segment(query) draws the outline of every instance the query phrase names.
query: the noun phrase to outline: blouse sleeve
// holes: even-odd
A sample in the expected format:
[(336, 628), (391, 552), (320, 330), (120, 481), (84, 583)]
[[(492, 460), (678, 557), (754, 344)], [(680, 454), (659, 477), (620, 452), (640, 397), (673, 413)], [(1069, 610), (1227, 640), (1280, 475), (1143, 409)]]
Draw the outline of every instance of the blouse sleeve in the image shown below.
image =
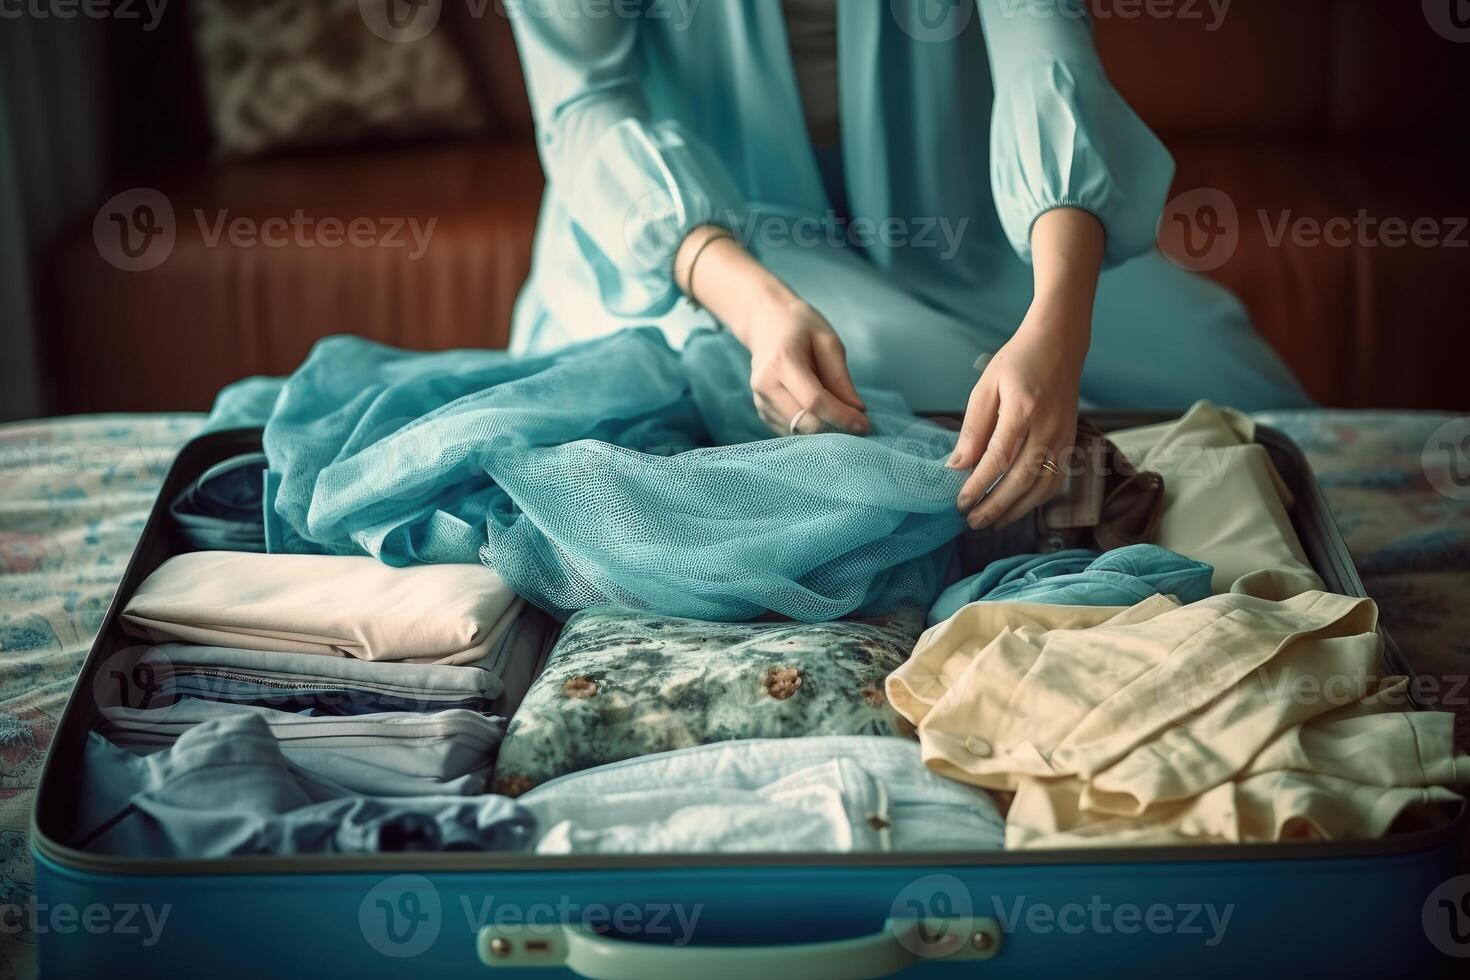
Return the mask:
[(570, 215), (583, 256), (594, 266), (602, 300), (611, 312), (632, 316), (665, 314), (680, 297), (673, 278), (673, 257), (688, 231), (703, 224), (730, 225), (743, 205), (741, 194), (714, 155), (676, 121), (655, 117), (644, 92), (636, 33), (642, 18), (621, 16), (592, 17), (580, 15), (565, 4), (532, 2), (513, 5), (511, 21), (526, 76), (543, 168)]
[(1093, 43), (1083, 0), (977, 0), (996, 90), (991, 135), (991, 178), (1000, 219), (1016, 253), (1029, 264), (1031, 231), (1036, 219), (1049, 210), (1066, 207), (1082, 209), (1095, 215), (1107, 230), (1106, 264), (1112, 266), (1150, 250), (1156, 240), (1156, 228), (1175, 171), (1172, 158), (1161, 143), (1108, 82)]

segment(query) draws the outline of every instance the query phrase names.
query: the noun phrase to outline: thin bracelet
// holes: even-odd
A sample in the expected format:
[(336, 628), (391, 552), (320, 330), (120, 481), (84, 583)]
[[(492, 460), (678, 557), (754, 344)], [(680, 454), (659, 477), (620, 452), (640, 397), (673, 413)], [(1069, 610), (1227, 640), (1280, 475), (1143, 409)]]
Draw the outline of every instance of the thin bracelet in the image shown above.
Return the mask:
[(703, 310), (702, 304), (695, 298), (693, 288), (694, 274), (697, 263), (705, 250), (716, 241), (723, 239), (737, 241), (734, 234), (725, 229), (721, 229), (717, 233), (711, 234), (699, 247), (689, 263), (686, 297), (695, 311)]

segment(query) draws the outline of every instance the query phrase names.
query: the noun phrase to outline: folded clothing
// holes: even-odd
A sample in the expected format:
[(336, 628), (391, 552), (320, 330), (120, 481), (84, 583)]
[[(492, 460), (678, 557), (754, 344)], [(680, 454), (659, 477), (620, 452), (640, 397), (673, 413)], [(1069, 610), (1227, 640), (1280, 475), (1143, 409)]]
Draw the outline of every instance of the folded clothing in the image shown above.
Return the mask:
[(1213, 592), (1233, 591), (1278, 600), (1324, 587), (1301, 546), (1288, 512), (1294, 500), (1263, 445), (1254, 442), (1254, 422), (1237, 411), (1199, 402), (1176, 422), (1110, 433), (1110, 438), (1135, 465), (1162, 474), (1167, 484), (1163, 513), (1151, 542), (1214, 567)]
[(529, 811), (504, 797), (423, 796), (392, 798), (347, 796), (303, 778), (282, 752), (266, 721), (258, 715), (239, 715), (193, 726), (165, 751), (141, 758), (113, 745), (94, 731), (89, 736), (79, 809), (77, 846), (94, 852), (130, 857), (208, 858), (245, 855), (470, 850), (483, 851), (520, 851), (534, 839), (535, 822)]
[(979, 786), (1016, 792), (1006, 823), (1008, 847), (1026, 847), (1371, 838), (1386, 834), (1399, 818), (1435, 820), (1442, 805), (1462, 802), (1446, 786), (1470, 780), (1470, 758), (1454, 755), (1452, 714), (1404, 711), (1406, 680), (1378, 678), (1381, 645), (1372, 601), (1309, 591), (1278, 602), (1228, 593), (1183, 606), (1161, 595), (1127, 608), (974, 603), (924, 635), (909, 662), (887, 679), (893, 705), (918, 726), (925, 764), (938, 773)]
[(160, 707), (184, 698), (263, 706), (281, 711), (317, 715), (353, 716), (386, 712), (428, 712), (454, 708), (487, 712), (504, 690), (499, 675), (479, 667), (360, 661), (355, 659), (172, 643), (136, 649), (136, 664), (120, 660), (113, 665), (135, 680), (130, 707)]
[(251, 552), (261, 553), (267, 551), (263, 507), (265, 474), (268, 464), (264, 452), (255, 452), (231, 458), (212, 466), (174, 498), (169, 509), (181, 534), (194, 549)]
[(357, 793), (380, 796), (473, 795), (484, 791), (503, 732), (503, 720), (460, 708), (429, 713), (395, 712), (347, 717), (313, 716), (250, 705), (229, 704), (186, 697), (168, 706), (150, 708), (104, 707), (98, 729), (114, 744), (146, 755), (168, 748), (193, 727), (212, 721), (256, 717), (266, 723), (288, 761), (306, 779), (339, 794)]
[(1131, 605), (1156, 594), (1172, 595), (1185, 604), (1210, 596), (1213, 567), (1153, 545), (1142, 544), (1116, 549), (1105, 554), (1086, 550), (1073, 550), (1040, 555), (1020, 555), (994, 561), (981, 572), (957, 583), (943, 592), (929, 611), (929, 625), (944, 621), (971, 602), (1028, 602), (1067, 605), (1111, 606)]
[(611, 607), (595, 607), (568, 620), (540, 678), (532, 686), (509, 726), (496, 769), (496, 791), (514, 796), (559, 775), (641, 755), (731, 739), (827, 735), (890, 735), (907, 730), (882, 693), (885, 676), (904, 662), (922, 627), (922, 611), (909, 607), (887, 617), (816, 624), (774, 622), (727, 624), (672, 618)]
[(983, 791), (939, 778), (922, 766), (918, 745), (909, 739), (886, 736), (829, 736), (794, 739), (751, 739), (719, 743), (636, 758), (564, 776), (533, 789), (519, 799), (542, 828), (534, 849), (540, 853), (615, 853), (933, 851), (995, 850), (1003, 846), (1004, 822), (991, 797)]
[(493, 651), (475, 666), (497, 677), (501, 690), (489, 708), (495, 714), (508, 718), (515, 714), (535, 680), (540, 676), (560, 634), (561, 624), (543, 611), (526, 603)]
[(124, 631), (156, 643), (172, 641), (260, 650), (346, 656), (375, 661), (407, 661), (428, 664), (469, 664), (483, 659), (524, 606), (496, 572), (483, 566), (464, 564), (392, 568), (367, 557), (283, 555), (207, 551), (173, 556), (153, 571), (137, 589), (120, 617)]

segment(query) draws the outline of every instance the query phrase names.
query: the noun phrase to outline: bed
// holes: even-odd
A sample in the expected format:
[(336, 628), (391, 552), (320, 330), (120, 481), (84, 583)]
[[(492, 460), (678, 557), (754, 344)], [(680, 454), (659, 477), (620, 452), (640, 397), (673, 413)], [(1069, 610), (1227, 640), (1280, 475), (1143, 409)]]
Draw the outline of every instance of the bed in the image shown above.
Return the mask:
[[(34, 879), (27, 845), (31, 798), (43, 758), (70, 688), (175, 452), (203, 423), (200, 415), (109, 415), (0, 425), (0, 781), (0, 905), (6, 917), (0, 936), (0, 978), (34, 973), (34, 929), (48, 920), (29, 911)], [(1451, 417), (1428, 413), (1317, 411), (1259, 416), (1297, 440), (1313, 464), (1382, 618), (1420, 674), (1419, 692), (1429, 703), (1458, 714), (1457, 735), (1462, 746), (1470, 745), (1470, 691), (1465, 670), (1470, 654), (1470, 492), (1441, 494), (1445, 466), (1436, 433)]]

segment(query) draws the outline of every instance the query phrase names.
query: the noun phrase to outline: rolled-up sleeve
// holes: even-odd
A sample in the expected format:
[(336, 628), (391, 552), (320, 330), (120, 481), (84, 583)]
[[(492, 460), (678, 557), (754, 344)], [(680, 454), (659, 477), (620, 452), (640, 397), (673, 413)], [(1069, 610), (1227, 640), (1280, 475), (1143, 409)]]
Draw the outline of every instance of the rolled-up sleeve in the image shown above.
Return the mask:
[(1088, 211), (1098, 218), (1107, 231), (1106, 265), (1115, 265), (1150, 250), (1156, 239), (1156, 228), (1175, 170), (1169, 152), (1108, 82), (1092, 40), (1091, 25), (1081, 0), (977, 0), (996, 89), (991, 136), (991, 174), (994, 197), (1002, 224), (1017, 254), (1029, 264), (1031, 230), (1038, 218), (1050, 210), (1067, 207)]
[(543, 168), (572, 221), (583, 257), (594, 267), (602, 301), (611, 312), (629, 316), (665, 314), (680, 297), (673, 280), (673, 257), (689, 230), (703, 224), (730, 225), (744, 205), (741, 194), (715, 156), (675, 120), (654, 118), (644, 89), (636, 35), (643, 18), (624, 16), (587, 17), (564, 4), (542, 0), (520, 0), (507, 4), (527, 80)]

